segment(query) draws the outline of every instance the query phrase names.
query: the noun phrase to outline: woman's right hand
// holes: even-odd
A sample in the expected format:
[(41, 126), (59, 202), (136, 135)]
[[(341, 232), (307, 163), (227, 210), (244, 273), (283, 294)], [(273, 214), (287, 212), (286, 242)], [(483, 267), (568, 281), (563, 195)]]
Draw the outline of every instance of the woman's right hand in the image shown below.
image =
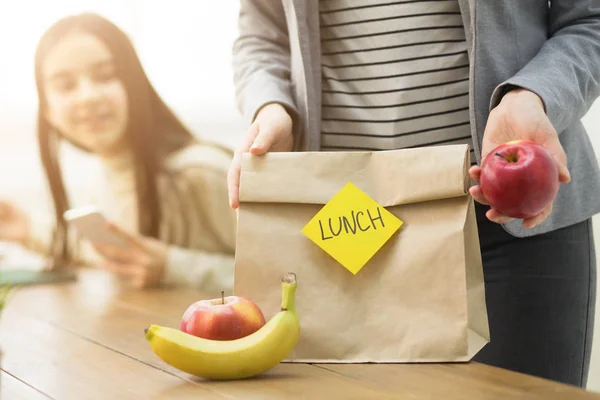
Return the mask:
[(26, 242), (29, 232), (29, 219), (26, 213), (16, 206), (6, 201), (0, 201), (0, 240), (14, 242), (22, 244)]
[(243, 153), (248, 152), (256, 156), (262, 155), (270, 151), (281, 151), (286, 152), (292, 150), (293, 143), (292, 126), (292, 118), (281, 104), (272, 103), (262, 107), (249, 129), (242, 143), (235, 152), (228, 174), (229, 202), (232, 208), (237, 209), (239, 206), (239, 188), (242, 157)]

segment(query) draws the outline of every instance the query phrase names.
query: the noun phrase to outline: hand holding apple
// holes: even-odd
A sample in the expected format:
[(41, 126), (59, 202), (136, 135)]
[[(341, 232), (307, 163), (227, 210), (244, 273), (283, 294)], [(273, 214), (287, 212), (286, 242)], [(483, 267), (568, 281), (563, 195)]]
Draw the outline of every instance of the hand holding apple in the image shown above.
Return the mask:
[(533, 218), (543, 213), (546, 208), (551, 206), (559, 187), (558, 167), (548, 151), (543, 147), (530, 141), (516, 140), (499, 146), (488, 154), (481, 167), (480, 182), (481, 191), (493, 209), (511, 218)]
[[(536, 94), (524, 89), (514, 89), (506, 94), (498, 106), (490, 113), (483, 137), (482, 152), (483, 167), (492, 152), (500, 146), (509, 143), (523, 149), (518, 152), (527, 159), (536, 160), (533, 164), (543, 165), (545, 156), (540, 152), (532, 147), (531, 142), (543, 147), (548, 153), (554, 162), (557, 170), (559, 183), (569, 183), (570, 177), (567, 167), (567, 158), (556, 131), (552, 125), (545, 112), (542, 100)], [(492, 221), (499, 223), (505, 223), (515, 218), (523, 218), (523, 227), (532, 228), (544, 221), (552, 210), (552, 202), (556, 195), (551, 184), (545, 184), (550, 194), (545, 196), (551, 199), (541, 211), (535, 210), (537, 215), (530, 215), (530, 212), (516, 213), (512, 216), (507, 215), (493, 206), (485, 215)], [(497, 155), (492, 154), (497, 160), (487, 163), (495, 169), (502, 169), (501, 176), (505, 178), (511, 173), (506, 171), (529, 170), (530, 166), (520, 163), (510, 166), (506, 159), (502, 162)], [(483, 204), (490, 204), (490, 200), (483, 191), (481, 185), (477, 185), (470, 188), (470, 193), (475, 200)], [(481, 182), (482, 168), (474, 166), (469, 171), (471, 178), (477, 182)], [(547, 174), (552, 174), (552, 167), (549, 171), (535, 173), (538, 177)], [(536, 167), (540, 172), (547, 167)], [(502, 151), (507, 151), (509, 147), (504, 147)], [(508, 189), (503, 196), (508, 196)], [(496, 198), (494, 204), (499, 204)], [(521, 195), (525, 195), (521, 189)], [(531, 209), (537, 208), (532, 205)], [(521, 172), (519, 176), (525, 175)]]
[(235, 340), (250, 335), (262, 327), (265, 323), (265, 319), (263, 314), (259, 307), (252, 301), (243, 297), (233, 296), (224, 297), (223, 293), (220, 299), (202, 300), (198, 301), (190, 305), (185, 312), (181, 321), (180, 330), (189, 334), (207, 339), (218, 340)]

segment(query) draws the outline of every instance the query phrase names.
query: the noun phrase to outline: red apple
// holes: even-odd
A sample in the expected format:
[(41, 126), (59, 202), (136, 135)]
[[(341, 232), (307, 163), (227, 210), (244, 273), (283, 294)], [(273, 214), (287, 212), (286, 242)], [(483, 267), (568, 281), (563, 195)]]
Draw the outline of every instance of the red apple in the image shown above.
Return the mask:
[(189, 334), (207, 339), (218, 340), (233, 340), (247, 336), (253, 333), (262, 327), (265, 323), (264, 315), (258, 306), (250, 300), (242, 297), (234, 296), (223, 297), (217, 299), (203, 300), (198, 301), (190, 305), (185, 312), (182, 318), (180, 326), (180, 330)]
[(505, 143), (497, 147), (487, 155), (482, 164), (481, 170), (480, 187), (485, 197), (493, 208), (510, 217), (517, 218), (528, 218), (536, 216), (544, 210), (555, 198), (559, 188), (559, 173), (557, 164), (548, 151), (542, 146), (530, 141), (518, 140)]

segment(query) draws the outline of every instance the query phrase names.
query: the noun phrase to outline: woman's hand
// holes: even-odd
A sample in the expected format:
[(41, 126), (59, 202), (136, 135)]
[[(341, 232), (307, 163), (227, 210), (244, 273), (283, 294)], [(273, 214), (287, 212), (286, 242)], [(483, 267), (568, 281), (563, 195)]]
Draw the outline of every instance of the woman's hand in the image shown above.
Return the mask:
[(291, 151), (293, 143), (292, 126), (292, 119), (283, 106), (276, 103), (265, 105), (259, 112), (254, 122), (250, 127), (242, 143), (235, 152), (228, 174), (229, 201), (232, 208), (237, 209), (239, 206), (239, 189), (242, 157), (243, 153), (248, 152), (256, 156), (262, 155), (270, 151), (274, 152), (279, 151)]
[[(567, 183), (571, 180), (567, 167), (567, 158), (556, 131), (545, 112), (542, 100), (535, 94), (524, 89), (515, 89), (505, 95), (498, 106), (491, 111), (485, 130), (482, 145), (482, 160), (496, 147), (507, 142), (517, 140), (528, 140), (539, 144), (549, 151), (558, 166), (560, 183)], [(523, 220), (523, 227), (532, 228), (544, 221), (552, 211), (552, 203), (539, 215)], [(492, 208), (485, 215), (492, 221), (498, 223), (507, 223), (513, 219)], [(478, 184), (470, 188), (470, 193), (475, 200), (483, 204), (488, 204)], [(477, 166), (472, 166), (469, 171), (471, 178), (476, 181), (480, 181), (481, 168)]]
[(164, 276), (167, 260), (168, 246), (164, 243), (155, 239), (135, 235), (126, 232), (114, 224), (109, 222), (108, 225), (109, 229), (124, 239), (127, 244), (125, 247), (93, 244), (96, 251), (105, 258), (103, 267), (122, 277), (130, 280), (134, 287), (139, 288), (144, 288), (158, 285)]
[(29, 230), (30, 222), (26, 213), (11, 203), (4, 201), (0, 201), (0, 241), (8, 241), (23, 244), (25, 243), (29, 235)]

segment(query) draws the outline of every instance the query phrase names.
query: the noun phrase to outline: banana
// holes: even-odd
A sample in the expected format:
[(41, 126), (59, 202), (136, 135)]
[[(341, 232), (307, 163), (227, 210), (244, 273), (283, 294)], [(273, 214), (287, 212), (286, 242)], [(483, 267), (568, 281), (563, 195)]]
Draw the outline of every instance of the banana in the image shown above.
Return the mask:
[(240, 339), (226, 341), (210, 340), (194, 336), (173, 328), (155, 325), (149, 326), (145, 331), (145, 336), (155, 354), (166, 363), (180, 370), (193, 375), (209, 379), (222, 380), (242, 379), (257, 375), (275, 366), (291, 353), (298, 341), (300, 332), (300, 325), (295, 306), (296, 275), (290, 272), (282, 280), (282, 295), (281, 310), (256, 332)]

